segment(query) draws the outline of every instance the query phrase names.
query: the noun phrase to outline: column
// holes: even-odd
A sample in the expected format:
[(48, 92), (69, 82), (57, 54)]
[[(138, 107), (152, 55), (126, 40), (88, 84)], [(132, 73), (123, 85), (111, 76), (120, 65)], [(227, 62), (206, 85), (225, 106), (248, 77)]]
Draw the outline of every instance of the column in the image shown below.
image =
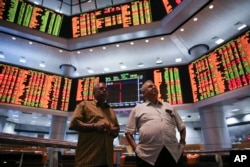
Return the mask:
[(205, 150), (215, 150), (232, 148), (232, 146), (228, 129), (225, 118), (224, 113), (221, 106), (216, 106), (211, 105), (213, 106), (208, 106), (200, 108), (199, 110), (201, 126), (204, 139), (204, 146)]
[(205, 44), (199, 44), (197, 45), (196, 45), (192, 47), (188, 50), (189, 53), (192, 57), (193, 58), (195, 59), (200, 57), (202, 56), (208, 51), (209, 47)]
[(77, 70), (76, 67), (72, 66), (74, 65), (68, 64), (62, 64), (62, 66), (61, 64), (59, 68), (61, 69), (62, 75), (66, 76), (67, 77), (73, 77), (74, 76), (74, 72)]
[[(51, 125), (49, 137), (50, 139), (54, 139), (64, 141), (65, 136), (67, 128), (67, 117), (62, 116), (52, 115)], [(51, 148), (48, 150), (49, 158), (49, 167), (56, 167), (60, 166), (59, 162), (58, 161), (60, 155), (63, 150), (64, 149), (59, 149)], [(75, 70), (76, 72), (76, 68), (72, 65), (68, 64), (63, 64), (58, 68), (60, 68), (63, 76), (68, 77), (72, 77), (74, 73)]]
[(54, 139), (61, 140), (63, 141), (66, 133), (67, 123), (67, 117), (59, 116), (54, 116), (56, 115), (52, 116), (51, 124), (50, 133), (50, 139)]
[(3, 132), (4, 127), (7, 120), (8, 116), (4, 115), (1, 115), (0, 113), (0, 132)]
[[(67, 126), (67, 117), (52, 115), (52, 118), (50, 132), (50, 139), (64, 140), (65, 135)], [(62, 75), (68, 77), (73, 76), (74, 72), (76, 69), (73, 65), (67, 64), (61, 64), (59, 68), (61, 69)]]

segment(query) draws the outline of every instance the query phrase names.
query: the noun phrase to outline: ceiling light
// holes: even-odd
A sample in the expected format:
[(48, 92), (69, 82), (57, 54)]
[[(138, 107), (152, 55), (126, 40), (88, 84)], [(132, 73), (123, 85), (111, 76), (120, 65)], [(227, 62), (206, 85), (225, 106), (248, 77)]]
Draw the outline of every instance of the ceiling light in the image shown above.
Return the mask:
[(147, 39), (144, 41), (147, 43), (150, 41)]
[(12, 40), (16, 40), (16, 37), (12, 37)]
[(198, 19), (196, 16), (193, 20), (193, 21), (197, 21)]
[(126, 65), (125, 65), (122, 63), (120, 63), (120, 68), (122, 69), (126, 69), (127, 68)]
[(116, 47), (119, 47), (121, 45), (117, 44), (116, 43)]
[(87, 71), (92, 74), (93, 72), (94, 74), (94, 71), (90, 69), (90, 70)]
[(4, 59), (5, 57), (4, 53), (2, 52), (0, 52), (0, 59)]
[(94, 73), (94, 70), (89, 67), (87, 67), (87, 69), (88, 73), (92, 73), (90, 74)]
[(162, 37), (159, 39), (163, 40), (166, 38)]
[(102, 47), (104, 51), (106, 48), (105, 46)]
[(184, 28), (181, 28), (180, 31), (183, 32), (184, 30)]
[(247, 25), (242, 23), (243, 22), (238, 22), (235, 24), (233, 25), (238, 29), (236, 30), (240, 30), (239, 31), (245, 28), (246, 26), (247, 28)]
[(94, 51), (92, 50), (94, 49), (89, 49), (90, 52)]
[(126, 65), (121, 65), (120, 68), (122, 69), (126, 69), (127, 68)]
[(29, 41), (29, 44), (32, 45), (34, 43), (31, 41)]
[(144, 64), (142, 63), (138, 63), (138, 67), (144, 67)]
[(46, 68), (46, 65), (44, 61), (41, 61), (39, 65), (39, 66), (44, 68), (45, 66)]
[(130, 42), (131, 45), (134, 45), (134, 42)]
[(237, 112), (241, 109), (236, 108), (231, 110), (233, 112)]
[(210, 5), (209, 8), (209, 9), (213, 9), (214, 7), (214, 5)]
[(216, 36), (211, 39), (214, 40), (216, 44), (220, 44), (225, 41), (223, 39)]
[(74, 73), (75, 76), (79, 76), (79, 74), (76, 70)]
[(107, 67), (105, 67), (104, 70), (105, 72), (109, 72), (111, 70)]
[(25, 57), (21, 56), (19, 60), (21, 63), (26, 63), (26, 61)]
[(176, 58), (175, 61), (176, 63), (181, 62), (182, 62), (182, 59), (180, 58)]
[(60, 49), (59, 52), (62, 53), (64, 51)]
[(78, 51), (77, 50), (77, 54), (80, 54), (82, 52)]
[(226, 119), (226, 122), (228, 125), (238, 123), (240, 121), (236, 118), (234, 117), (230, 117)]
[(156, 64), (162, 64), (164, 62), (159, 58), (156, 59)]
[(214, 42), (217, 44), (222, 44), (220, 43), (224, 42), (224, 40), (220, 38)]

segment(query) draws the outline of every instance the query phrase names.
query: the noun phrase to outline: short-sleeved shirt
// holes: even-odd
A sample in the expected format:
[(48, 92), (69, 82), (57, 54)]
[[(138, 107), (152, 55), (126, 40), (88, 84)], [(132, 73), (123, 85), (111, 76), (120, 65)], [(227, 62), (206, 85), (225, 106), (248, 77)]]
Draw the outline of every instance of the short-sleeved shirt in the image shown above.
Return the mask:
[[(88, 167), (104, 165), (108, 165), (109, 167), (113, 167), (113, 142), (114, 138), (108, 134), (95, 131), (81, 132), (78, 132), (78, 141), (76, 149), (75, 158), (75, 167)], [(107, 103), (105, 107), (101, 108), (96, 100), (93, 101), (84, 101), (78, 104), (72, 116), (70, 127), (74, 124), (74, 120), (79, 120), (83, 122), (83, 123), (87, 123), (91, 124), (101, 122), (108, 122), (115, 127), (119, 127), (118, 121), (114, 111)]]
[(179, 143), (176, 136), (176, 128), (179, 132), (185, 128), (185, 125), (180, 116), (173, 108), (169, 103), (163, 102), (159, 102), (155, 105), (147, 101), (147, 102), (137, 105), (131, 112), (125, 129), (125, 133), (135, 134), (138, 130), (139, 134), (139, 142), (137, 146), (135, 151), (137, 155), (142, 159), (153, 165), (154, 165), (160, 152), (164, 146), (168, 149), (172, 156), (175, 160), (177, 162), (183, 152), (184, 145), (180, 144)]

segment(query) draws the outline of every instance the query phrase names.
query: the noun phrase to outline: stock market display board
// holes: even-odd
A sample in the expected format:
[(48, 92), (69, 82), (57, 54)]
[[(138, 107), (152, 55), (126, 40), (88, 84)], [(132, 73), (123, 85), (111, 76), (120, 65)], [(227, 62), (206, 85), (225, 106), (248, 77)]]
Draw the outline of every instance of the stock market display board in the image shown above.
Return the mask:
[(102, 75), (97, 77), (90, 77), (78, 78), (77, 84), (77, 92), (76, 101), (87, 100), (93, 100), (93, 87), (96, 83), (101, 82), (105, 82), (108, 88), (109, 92), (109, 98), (107, 101), (111, 107), (116, 108), (127, 108), (136, 106), (138, 103), (142, 103), (145, 100), (141, 91), (141, 87), (146, 80), (152, 80), (155, 84), (159, 92), (158, 98), (161, 101), (169, 102), (171, 104), (180, 104), (189, 103), (193, 102), (188, 73), (187, 66), (182, 66), (178, 67), (171, 67), (152, 69), (142, 70), (138, 71), (122, 72), (119, 73)]
[(41, 108), (59, 110), (64, 111), (68, 111), (69, 102), (70, 96), (71, 84), (72, 80), (68, 78), (36, 71), (12, 66), (3, 64), (0, 64), (0, 102), (21, 105), (31, 107), (37, 107)]
[(163, 100), (161, 101), (166, 101), (172, 104), (183, 104), (182, 90), (181, 87), (181, 80), (179, 72), (179, 69), (176, 67), (170, 68), (163, 68), (154, 70), (154, 82), (158, 89), (160, 93), (159, 94), (159, 99)]
[(125, 28), (140, 25), (151, 23), (154, 21), (157, 21), (161, 19), (165, 16), (171, 13), (174, 9), (176, 7), (182, 2), (181, 0), (177, 1), (171, 1), (161, 0), (157, 1), (153, 0), (136, 0), (130, 2), (110, 7), (99, 9), (95, 11), (83, 13), (72, 17), (72, 34), (73, 38), (81, 37), (98, 33), (112, 30), (120, 28)]
[(239, 88), (250, 84), (250, 30), (237, 38), (231, 40), (208, 54), (207, 54), (196, 60), (189, 65), (189, 70), (191, 82), (194, 101), (195, 102), (212, 97), (219, 94)]
[(115, 108), (124, 107), (132, 107), (139, 103), (143, 101), (143, 98), (140, 92), (140, 87), (142, 86), (143, 82), (146, 77), (147, 73), (145, 72), (126, 72), (122, 73), (110, 74), (94, 77), (89, 77), (79, 78), (77, 82), (77, 92), (76, 101), (88, 100), (92, 100), (94, 99), (93, 92), (93, 86), (99, 82), (103, 82), (106, 83), (108, 90), (110, 96), (109, 97), (107, 101), (110, 105), (110, 106)]
[(77, 82), (77, 86), (76, 101), (89, 100), (93, 100), (94, 98), (93, 94), (93, 90), (94, 84), (95, 86), (98, 82), (99, 84), (100, 78), (97, 76), (91, 76), (93, 77), (89, 77), (79, 78)]
[(151, 23), (154, 21), (159, 21), (164, 17), (172, 12), (176, 7), (182, 3), (182, 0), (175, 1), (161, 0), (157, 1), (153, 0), (135, 0), (130, 2), (99, 9), (93, 11), (87, 12), (82, 13), (74, 16), (67, 16), (54, 11), (32, 3), (27, 1), (21, 0), (0, 0), (0, 20), (4, 20), (13, 23), (32, 29), (52, 35), (67, 38), (76, 38), (116, 29), (123, 28)]
[(64, 16), (51, 10), (32, 4), (22, 0), (0, 0), (0, 19), (3, 20), (14, 23), (26, 27), (50, 34), (55, 36), (59, 36)]
[(137, 104), (143, 102), (143, 97), (141, 93), (140, 89), (147, 75), (145, 72), (123, 72), (125, 73), (121, 73), (113, 75), (106, 75), (104, 79), (109, 90), (110, 95), (108, 100), (109, 104), (113, 107), (133, 107)]
[(90, 12), (81, 14), (77, 16), (72, 17), (72, 28), (73, 38), (94, 34), (105, 31), (120, 28), (124, 28), (132, 26), (150, 23), (152, 22), (152, 18), (150, 4), (150, 0), (136, 0), (138, 1), (133, 1), (129, 3), (119, 5), (105, 8)]
[[(85, 100), (94, 100), (93, 89), (95, 85), (100, 82), (106, 83), (110, 95), (107, 101), (112, 108), (127, 108), (136, 106), (138, 103), (142, 103), (144, 100), (141, 90), (142, 84), (147, 80), (153, 80), (160, 91), (159, 100), (166, 101), (172, 104), (182, 104), (189, 101), (184, 98), (182, 88), (181, 78), (180, 71), (186, 71), (187, 67), (181, 70), (177, 67), (135, 71), (125, 72), (95, 76), (92, 76), (80, 78), (69, 78), (52, 74), (37, 71), (20, 67), (16, 67), (11, 65), (0, 63), (0, 103), (4, 103), (49, 109), (64, 111), (69, 111), (73, 110), (78, 102)], [(189, 93), (189, 98), (191, 93)]]

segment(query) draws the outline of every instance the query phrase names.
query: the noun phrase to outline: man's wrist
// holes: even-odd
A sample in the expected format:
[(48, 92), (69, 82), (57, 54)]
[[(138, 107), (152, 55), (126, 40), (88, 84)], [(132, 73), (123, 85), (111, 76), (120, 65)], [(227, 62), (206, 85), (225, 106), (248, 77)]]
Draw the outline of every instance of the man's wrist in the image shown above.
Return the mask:
[(180, 143), (185, 145), (186, 143), (185, 139), (180, 139)]

